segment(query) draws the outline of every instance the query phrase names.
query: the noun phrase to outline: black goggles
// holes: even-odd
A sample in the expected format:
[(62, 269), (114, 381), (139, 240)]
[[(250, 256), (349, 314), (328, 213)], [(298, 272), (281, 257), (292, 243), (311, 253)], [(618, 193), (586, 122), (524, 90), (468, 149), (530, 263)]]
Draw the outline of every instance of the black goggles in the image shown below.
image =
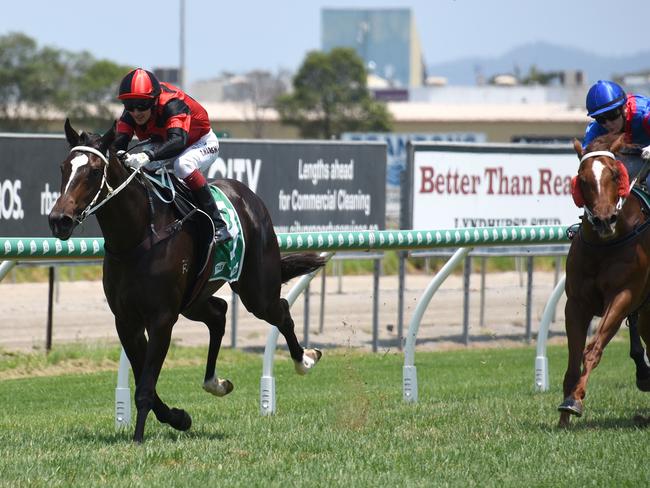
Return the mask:
[(154, 101), (153, 99), (128, 99), (123, 101), (123, 105), (126, 111), (134, 111), (136, 110), (141, 111), (145, 111), (150, 109), (153, 107)]
[(615, 120), (621, 116), (621, 111), (618, 109), (610, 111), (609, 111), (599, 115), (595, 117), (596, 122), (597, 122), (602, 125), (603, 124), (609, 121)]

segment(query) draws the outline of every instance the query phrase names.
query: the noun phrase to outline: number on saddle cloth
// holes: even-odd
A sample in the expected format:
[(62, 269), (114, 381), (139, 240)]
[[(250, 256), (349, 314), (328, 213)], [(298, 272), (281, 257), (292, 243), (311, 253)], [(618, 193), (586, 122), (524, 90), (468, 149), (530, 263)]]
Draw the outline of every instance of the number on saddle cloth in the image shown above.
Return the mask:
[(218, 280), (224, 280), (230, 282), (238, 280), (243, 266), (243, 261), (245, 250), (245, 243), (240, 220), (233, 205), (223, 192), (215, 186), (210, 185), (210, 188), (218, 208), (230, 234), (233, 239), (215, 246), (213, 250), (214, 258), (213, 271), (209, 281)]

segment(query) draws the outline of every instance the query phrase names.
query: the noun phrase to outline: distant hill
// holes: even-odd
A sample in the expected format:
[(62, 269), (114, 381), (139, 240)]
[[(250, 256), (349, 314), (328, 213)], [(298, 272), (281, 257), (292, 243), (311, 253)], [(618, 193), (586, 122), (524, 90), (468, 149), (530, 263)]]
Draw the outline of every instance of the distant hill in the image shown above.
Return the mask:
[(587, 85), (599, 79), (610, 79), (616, 75), (646, 70), (650, 70), (650, 50), (624, 56), (610, 57), (591, 53), (579, 49), (564, 47), (544, 42), (537, 42), (516, 47), (499, 57), (492, 58), (476, 57), (469, 57), (450, 62), (429, 65), (427, 69), (428, 75), (447, 77), (449, 85), (474, 85), (476, 81), (476, 75), (479, 71), (486, 80), (495, 74), (508, 73), (514, 74), (518, 68), (520, 76), (527, 75), (531, 66), (535, 65), (540, 71), (573, 70), (582, 70), (586, 78)]

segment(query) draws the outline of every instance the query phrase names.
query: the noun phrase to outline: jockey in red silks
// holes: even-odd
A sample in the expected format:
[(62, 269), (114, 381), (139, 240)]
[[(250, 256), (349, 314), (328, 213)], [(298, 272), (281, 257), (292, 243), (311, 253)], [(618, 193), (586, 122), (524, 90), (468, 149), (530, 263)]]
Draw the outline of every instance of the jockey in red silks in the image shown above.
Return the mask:
[(117, 134), (115, 145), (118, 151), (125, 151), (134, 134), (141, 140), (149, 139), (155, 144), (149, 144), (143, 152), (126, 155), (125, 164), (134, 167), (140, 167), (152, 161), (173, 160), (173, 169), (176, 176), (184, 181), (193, 193), (201, 209), (209, 215), (214, 222), (216, 243), (226, 242), (232, 238), (212, 196), (206, 180), (201, 171), (214, 162), (218, 156), (219, 146), (218, 138), (212, 130), (206, 110), (196, 101), (177, 87), (158, 80), (154, 74), (143, 69), (139, 68), (128, 73), (120, 83), (118, 98), (124, 105), (124, 110), (117, 124)]

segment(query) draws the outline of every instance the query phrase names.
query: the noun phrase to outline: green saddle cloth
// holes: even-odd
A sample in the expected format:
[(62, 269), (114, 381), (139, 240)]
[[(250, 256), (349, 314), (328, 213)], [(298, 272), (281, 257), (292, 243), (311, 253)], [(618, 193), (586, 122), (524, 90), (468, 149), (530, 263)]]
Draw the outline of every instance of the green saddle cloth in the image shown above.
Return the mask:
[[(230, 201), (220, 189), (210, 184), (211, 192), (223, 219), (232, 238), (231, 240), (213, 247), (213, 269), (209, 281), (222, 280), (229, 282), (238, 281), (243, 265), (243, 259), (245, 251), (245, 243), (240, 220), (234, 207)], [(145, 175), (147, 178), (159, 186), (171, 190), (171, 182), (169, 176), (159, 173)]]
[(210, 188), (215, 201), (228, 230), (232, 237), (230, 241), (214, 246), (213, 253), (214, 255), (213, 270), (209, 281), (220, 280), (224, 280), (230, 282), (238, 280), (243, 266), (243, 261), (245, 250), (245, 243), (240, 220), (233, 205), (223, 192), (218, 188), (211, 185)]
[(643, 188), (637, 185), (635, 185), (632, 189), (632, 193), (633, 193), (642, 201), (645, 206), (647, 210), (650, 210), (650, 196), (645, 188)]

